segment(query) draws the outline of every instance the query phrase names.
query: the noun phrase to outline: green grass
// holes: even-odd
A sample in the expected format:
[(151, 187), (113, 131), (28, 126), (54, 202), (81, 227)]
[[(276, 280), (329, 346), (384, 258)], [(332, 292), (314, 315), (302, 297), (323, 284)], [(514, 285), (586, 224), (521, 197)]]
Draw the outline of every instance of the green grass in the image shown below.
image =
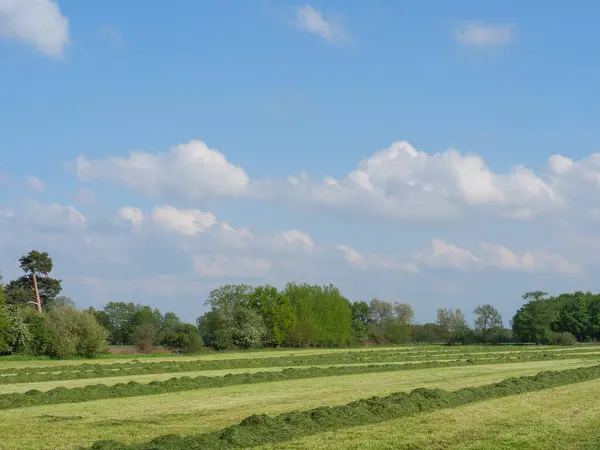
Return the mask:
[(256, 358), (286, 356), (319, 355), (354, 352), (385, 352), (394, 351), (412, 353), (450, 353), (481, 352), (502, 353), (544, 351), (600, 351), (600, 346), (572, 346), (568, 347), (548, 346), (484, 346), (450, 347), (435, 345), (416, 345), (412, 346), (371, 347), (328, 349), (292, 349), (288, 348), (278, 349), (264, 349), (252, 351), (210, 352), (191, 355), (169, 355), (159, 354), (145, 355), (127, 354), (123, 355), (113, 354), (103, 355), (94, 359), (88, 359), (78, 358), (61, 360), (51, 359), (47, 357), (15, 356), (0, 356), (0, 369), (14, 368), (19, 369), (29, 367), (41, 367), (88, 364), (103, 364), (126, 363), (136, 359), (141, 362), (172, 361), (218, 360), (226, 359)]
[(600, 380), (595, 380), (537, 392), (497, 399), (386, 422), (375, 425), (350, 428), (321, 434), (274, 446), (261, 446), (256, 449), (358, 449), (377, 450), (381, 449), (482, 450), (519, 450), (576, 449), (585, 448), (596, 443), (590, 441), (595, 435), (600, 424)]
[(294, 410), (304, 410), (325, 405), (338, 405), (362, 398), (422, 387), (435, 387), (452, 390), (467, 386), (477, 386), (500, 381), (509, 377), (534, 374), (544, 370), (556, 370), (593, 365), (590, 361), (561, 360), (496, 365), (380, 373), (275, 382), (148, 396), (0, 411), (0, 449), (74, 449), (100, 439), (112, 439), (128, 442), (143, 442), (166, 433), (197, 434), (222, 428), (237, 422), (250, 415), (263, 413), (272, 414)]

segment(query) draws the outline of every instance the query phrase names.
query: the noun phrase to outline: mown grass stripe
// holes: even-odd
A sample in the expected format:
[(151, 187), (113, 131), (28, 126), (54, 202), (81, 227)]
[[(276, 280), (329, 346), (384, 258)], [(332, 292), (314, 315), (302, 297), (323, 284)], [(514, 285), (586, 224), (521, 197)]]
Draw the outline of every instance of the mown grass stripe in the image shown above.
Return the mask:
[(421, 369), (514, 363), (524, 362), (520, 360), (506, 359), (491, 360), (477, 360), (411, 363), (403, 364), (389, 364), (353, 366), (295, 368), (288, 368), (275, 372), (262, 372), (231, 374), (220, 376), (177, 377), (162, 381), (153, 381), (147, 384), (143, 384), (133, 381), (126, 383), (119, 383), (109, 386), (102, 384), (97, 384), (73, 388), (59, 387), (43, 392), (35, 389), (26, 392), (5, 394), (0, 394), (0, 410), (54, 404), (83, 402), (104, 399), (143, 396), (236, 385), (249, 384), (299, 379), (398, 371)]
[[(136, 363), (110, 365), (95, 365), (63, 366), (70, 370), (65, 370), (60, 366), (37, 368), (32, 372), (25, 369), (0, 376), (0, 385), (6, 384), (100, 378), (124, 376), (158, 374), (182, 372), (196, 372), (214, 370), (259, 368), (274, 367), (289, 367), (312, 366), (330, 364), (380, 363), (405, 362), (429, 360), (433, 361), (442, 359), (468, 357), (475, 354), (467, 352), (461, 353), (453, 353), (447, 352), (434, 355), (421, 355), (408, 357), (396, 353), (385, 353), (379, 352), (372, 354), (350, 352), (350, 353), (331, 355), (315, 355), (295, 357), (282, 357), (272, 358), (227, 360)], [(512, 358), (518, 361), (531, 361), (553, 359), (595, 358), (600, 357), (600, 348), (593, 351), (578, 351), (550, 352), (546, 351), (499, 353), (477, 353), (491, 358), (495, 355), (504, 358)]]
[(498, 383), (476, 387), (469, 387), (450, 392), (439, 389), (416, 389), (409, 393), (402, 392), (383, 397), (374, 397), (339, 406), (323, 407), (301, 412), (290, 412), (271, 417), (266, 415), (253, 415), (232, 426), (219, 431), (192, 436), (165, 435), (154, 439), (147, 443), (130, 445), (113, 441), (97, 441), (90, 449), (95, 450), (171, 450), (196, 449), (209, 450), (243, 448), (294, 440), (306, 436), (348, 427), (373, 424), (434, 410), (458, 407), (466, 404), (546, 389), (600, 378), (600, 364), (593, 367), (541, 372), (536, 375), (507, 379)]

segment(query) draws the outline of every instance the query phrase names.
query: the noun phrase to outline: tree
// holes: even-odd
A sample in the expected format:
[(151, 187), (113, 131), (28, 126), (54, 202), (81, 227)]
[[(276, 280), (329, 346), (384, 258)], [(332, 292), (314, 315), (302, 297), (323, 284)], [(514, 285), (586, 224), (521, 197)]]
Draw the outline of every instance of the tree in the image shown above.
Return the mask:
[(4, 291), (2, 283), (2, 277), (0, 273), (0, 354), (6, 353), (10, 353), (11, 349), (8, 343), (10, 339), (10, 324), (8, 318), (6, 314), (5, 305), (5, 300)]
[(413, 342), (418, 343), (426, 343), (437, 344), (443, 342), (446, 337), (446, 330), (439, 325), (435, 323), (426, 323), (424, 324), (417, 324), (412, 326), (413, 336)]
[(202, 346), (202, 341), (197, 328), (193, 325), (189, 324), (181, 324), (176, 326), (172, 333), (165, 336), (165, 343), (170, 349), (182, 352), (183, 353), (194, 353), (199, 351)]
[(464, 315), (460, 309), (437, 309), (437, 324), (446, 332), (446, 342), (451, 345), (458, 343), (465, 344), (469, 339), (469, 328)]
[(352, 336), (356, 342), (362, 342), (368, 338), (368, 326), (370, 313), (369, 306), (366, 302), (362, 301), (358, 301), (350, 304), (351, 309), (352, 325)]
[(373, 298), (370, 303), (370, 321), (374, 323), (383, 323), (388, 319), (392, 318), (394, 312), (394, 308), (392, 303)]
[(52, 278), (49, 275), (53, 268), (53, 262), (47, 252), (41, 252), (33, 250), (26, 255), (23, 255), (19, 260), (21, 268), (26, 274), (16, 280), (11, 281), (6, 288), (6, 292), (9, 302), (17, 304), (22, 303), (34, 304), (39, 313), (46, 306), (55, 299), (62, 289), (60, 280)]
[(393, 305), (394, 317), (398, 323), (406, 325), (410, 324), (414, 316), (414, 311), (411, 305), (403, 303), (396, 303)]
[(489, 342), (492, 333), (496, 330), (503, 328), (502, 318), (501, 315), (495, 307), (490, 304), (483, 304), (485, 305), (480, 305), (474, 310), (475, 318), (474, 329), (480, 333), (481, 333), (481, 338), (483, 342)]
[(134, 342), (138, 350), (142, 353), (151, 353), (153, 349), (155, 344), (160, 340), (160, 330), (152, 323), (142, 323), (135, 328), (133, 332), (133, 336)]
[(553, 332), (552, 328), (557, 316), (557, 303), (555, 299), (547, 299), (543, 297), (547, 294), (539, 291), (525, 293), (522, 298), (529, 301), (522, 306), (517, 312), (513, 318), (512, 325), (513, 332), (521, 342), (546, 343), (550, 342)]
[(94, 315), (88, 311), (82, 311), (70, 306), (51, 308), (44, 316), (48, 328), (51, 332), (53, 337), (52, 348), (49, 355), (62, 358), (72, 356), (92, 357), (96, 355), (107, 351), (107, 345), (108, 331), (101, 326), (96, 320)]
[(567, 332), (573, 334), (578, 341), (584, 341), (588, 336), (590, 316), (588, 309), (588, 299), (592, 294), (587, 295), (580, 291), (569, 294), (561, 294), (556, 298), (558, 306), (556, 321), (553, 328), (559, 332)]
[(281, 295), (275, 287), (268, 285), (255, 287), (249, 295), (247, 301), (247, 306), (257, 312), (262, 318), (266, 328), (265, 345), (270, 346), (277, 347), (283, 344), (296, 324), (296, 319), (295, 310), (286, 296)]
[(136, 307), (133, 303), (115, 302), (110, 302), (104, 306), (103, 311), (106, 317), (104, 325), (109, 331), (110, 335), (109, 339), (111, 344), (116, 345), (124, 345), (133, 343), (133, 339), (132, 334), (135, 327), (134, 321), (136, 309)]

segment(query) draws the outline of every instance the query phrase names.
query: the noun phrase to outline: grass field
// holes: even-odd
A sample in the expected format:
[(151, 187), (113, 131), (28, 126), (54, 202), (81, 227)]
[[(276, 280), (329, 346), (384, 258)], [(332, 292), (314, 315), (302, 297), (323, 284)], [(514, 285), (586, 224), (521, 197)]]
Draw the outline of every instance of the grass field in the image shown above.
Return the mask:
[[(436, 388), (454, 392), (466, 387), (486, 386), (514, 377), (532, 376), (544, 371), (560, 371), (600, 365), (600, 348), (588, 347), (554, 348), (540, 347), (472, 347), (452, 348), (430, 347), (377, 348), (350, 350), (283, 350), (198, 355), (190, 357), (169, 356), (140, 359), (136, 364), (177, 361), (245, 360), (245, 368), (131, 375), (116, 369), (117, 376), (98, 378), (79, 378), (76, 371), (73, 379), (0, 385), (0, 398), (12, 394), (8, 402), (18, 402), (0, 411), (0, 449), (73, 449), (90, 448), (98, 439), (141, 445), (163, 435), (201, 436), (227, 428), (252, 415), (274, 415), (323, 407), (344, 405), (358, 400), (421, 388)], [(538, 449), (555, 448), (590, 449), (600, 442), (597, 429), (600, 424), (600, 374), (598, 379), (566, 378), (559, 386), (527, 391), (503, 392), (501, 397), (435, 408), (430, 405), (421, 412), (414, 411), (399, 419), (362, 421), (358, 415), (354, 426), (339, 426), (334, 430), (293, 430), (294, 438), (277, 442), (267, 442), (255, 448), (290, 448), (327, 449), (331, 448), (482, 449)], [(375, 367), (377, 356), (401, 367), (409, 354), (411, 363), (422, 359), (430, 362), (445, 361), (452, 366), (377, 372), (332, 376), (327, 372), (311, 371), (309, 377), (264, 382), (260, 379), (221, 387), (190, 388), (177, 392), (143, 394), (93, 400), (19, 407), (19, 402), (37, 398), (41, 394), (25, 394), (32, 389), (54, 392), (60, 386), (60, 395), (86, 396), (85, 386), (134, 382), (145, 384), (180, 377), (223, 377), (229, 374), (259, 374), (265, 372), (280, 372), (287, 367), (261, 367), (263, 358), (286, 356), (298, 357), (291, 376), (304, 367), (315, 367), (311, 355), (321, 355), (321, 367), (366, 367), (367, 363), (327, 364), (342, 354), (349, 361), (369, 355), (369, 365)], [(29, 369), (43, 373), (91, 362), (32, 360), (28, 361), (0, 361), (0, 369)], [(131, 362), (133, 358), (98, 359), (92, 363), (110, 364)], [(531, 356), (548, 354), (559, 355), (561, 359), (537, 360)], [(529, 354), (532, 360), (506, 360), (507, 354), (514, 356)], [(478, 359), (477, 365), (457, 365), (467, 360)], [(237, 448), (231, 443), (213, 448)], [(155, 444), (151, 448), (179, 448)], [(125, 393), (131, 387), (125, 384), (119, 388)], [(301, 366), (305, 360), (312, 363)]]

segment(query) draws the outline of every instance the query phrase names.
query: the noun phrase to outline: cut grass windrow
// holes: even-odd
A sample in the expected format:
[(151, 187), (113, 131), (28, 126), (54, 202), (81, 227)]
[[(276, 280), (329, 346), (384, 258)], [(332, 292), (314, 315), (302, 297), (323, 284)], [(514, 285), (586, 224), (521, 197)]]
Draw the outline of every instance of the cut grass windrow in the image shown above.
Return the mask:
[(520, 351), (504, 353), (470, 352), (457, 353), (448, 351), (432, 354), (407, 355), (399, 352), (353, 352), (323, 355), (290, 356), (254, 359), (239, 359), (200, 361), (196, 360), (141, 363), (118, 363), (109, 365), (95, 364), (83, 364), (75, 366), (60, 366), (13, 370), (0, 376), (0, 385), (22, 383), (86, 379), (185, 372), (197, 372), (213, 370), (242, 369), (276, 367), (292, 367), (326, 365), (412, 362), (458, 359), (476, 355), (490, 359), (503, 358), (510, 358), (516, 361), (532, 361), (583, 358), (600, 358), (600, 349), (580, 349), (560, 351)]
[(560, 371), (545, 371), (533, 376), (510, 378), (498, 383), (476, 387), (469, 387), (450, 392), (439, 389), (416, 389), (409, 393), (402, 392), (383, 397), (374, 397), (339, 406), (323, 407), (301, 412), (288, 412), (273, 417), (266, 415), (251, 415), (237, 424), (219, 431), (192, 436), (165, 435), (154, 439), (148, 443), (130, 445), (113, 441), (98, 441), (90, 448), (94, 450), (200, 450), (245, 448), (288, 441), (306, 436), (348, 427), (378, 423), (424, 412), (457, 407), (471, 403), (546, 389), (600, 378), (600, 365)]
[(0, 410), (55, 404), (82, 402), (104, 399), (143, 396), (237, 385), (301, 379), (363, 374), (367, 373), (390, 372), (409, 370), (514, 363), (524, 362), (516, 359), (501, 358), (493, 360), (483, 359), (477, 360), (425, 362), (417, 363), (327, 367), (291, 368), (286, 368), (280, 371), (228, 374), (221, 376), (177, 377), (162, 381), (153, 381), (147, 384), (143, 384), (133, 381), (111, 385), (97, 384), (73, 388), (57, 387), (47, 391), (31, 390), (19, 393), (0, 394)]

